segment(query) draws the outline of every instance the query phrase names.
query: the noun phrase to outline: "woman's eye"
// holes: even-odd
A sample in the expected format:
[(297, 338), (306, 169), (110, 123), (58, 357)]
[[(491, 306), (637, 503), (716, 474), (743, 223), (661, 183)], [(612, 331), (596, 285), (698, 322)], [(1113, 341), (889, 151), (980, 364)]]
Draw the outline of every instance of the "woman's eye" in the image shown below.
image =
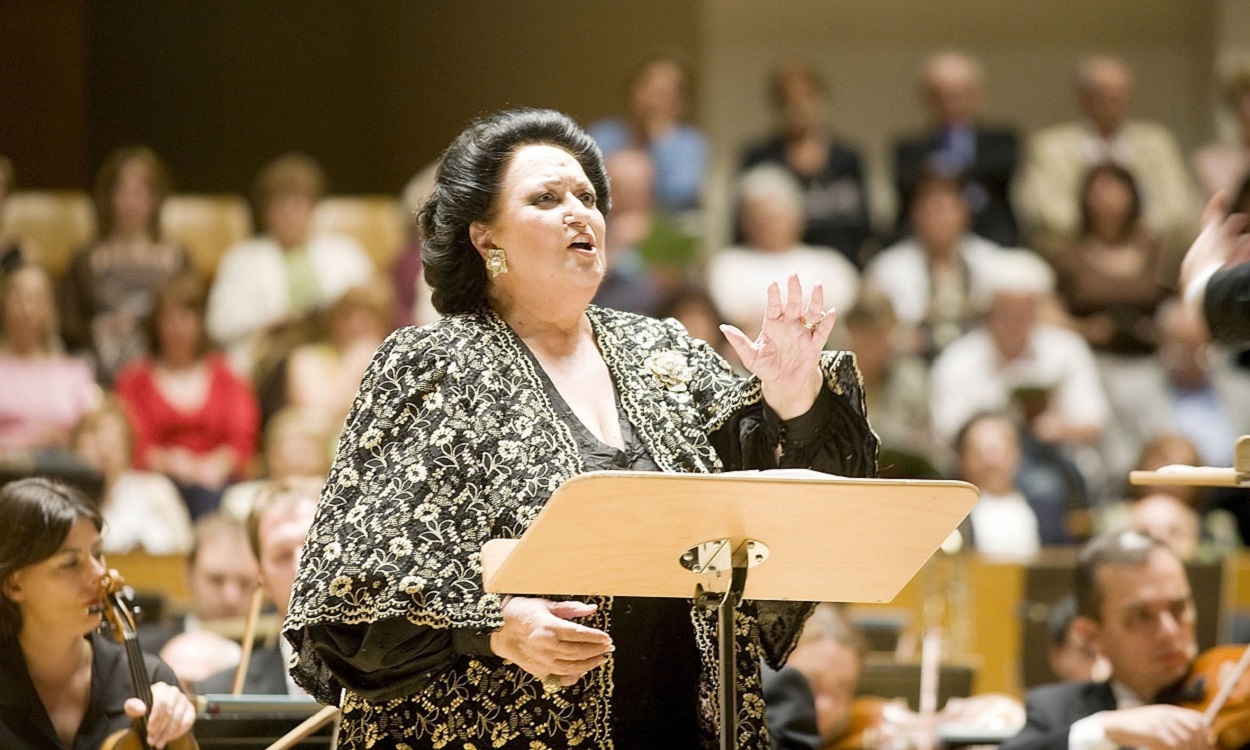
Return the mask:
[(545, 192), (538, 196), (535, 202), (538, 203), (549, 203), (555, 201), (555, 196), (549, 192)]
[(584, 193), (581, 197), (584, 204), (589, 207), (592, 207), (596, 205), (596, 196), (592, 193)]

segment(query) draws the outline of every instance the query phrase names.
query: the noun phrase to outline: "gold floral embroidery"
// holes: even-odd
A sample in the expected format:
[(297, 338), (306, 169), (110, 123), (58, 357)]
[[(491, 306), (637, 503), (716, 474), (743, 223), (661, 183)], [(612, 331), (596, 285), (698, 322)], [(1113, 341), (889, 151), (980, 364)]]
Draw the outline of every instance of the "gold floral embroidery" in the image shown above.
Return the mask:
[(674, 351), (667, 351), (654, 354), (648, 357), (644, 363), (646, 368), (659, 382), (662, 386), (671, 391), (680, 392), (687, 392), (687, 385), (692, 378), (692, 370), (683, 356)]

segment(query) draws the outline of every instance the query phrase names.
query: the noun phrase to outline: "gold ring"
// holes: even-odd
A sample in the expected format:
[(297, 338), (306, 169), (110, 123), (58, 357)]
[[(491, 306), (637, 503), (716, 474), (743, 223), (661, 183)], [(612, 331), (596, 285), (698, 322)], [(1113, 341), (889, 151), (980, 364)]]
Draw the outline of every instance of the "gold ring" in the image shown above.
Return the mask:
[(550, 694), (557, 692), (562, 688), (561, 679), (558, 675), (550, 674), (542, 678), (541, 682), (545, 693)]
[(823, 321), (826, 315), (826, 312), (822, 310), (815, 322), (808, 322), (805, 317), (801, 317), (800, 320), (801, 324), (809, 331), (814, 331)]

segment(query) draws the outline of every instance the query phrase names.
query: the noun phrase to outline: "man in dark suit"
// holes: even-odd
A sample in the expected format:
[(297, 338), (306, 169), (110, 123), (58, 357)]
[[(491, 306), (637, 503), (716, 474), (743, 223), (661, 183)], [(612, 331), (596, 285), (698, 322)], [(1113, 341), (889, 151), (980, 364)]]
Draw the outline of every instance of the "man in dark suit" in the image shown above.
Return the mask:
[(1166, 703), (1170, 695), (1176, 695), (1196, 654), (1194, 602), (1184, 566), (1174, 552), (1162, 542), (1136, 531), (1124, 531), (1094, 539), (1080, 554), (1075, 574), (1076, 616), (1072, 628), (1111, 663), (1110, 681), (1053, 684), (1031, 690), (1026, 699), (1026, 725), (1018, 735), (1001, 746), (1005, 750), (1113, 750), (1117, 747), (1172, 748), (1209, 748), (1201, 713)]
[[(322, 482), (313, 478), (291, 478), (272, 482), (259, 491), (247, 521), (248, 540), (259, 567), (261, 587), (274, 606), (278, 621), (285, 619), (302, 548), (313, 518)], [(307, 695), (288, 675), (288, 667), (292, 657), (287, 642), (281, 638), (277, 644), (255, 650), (248, 663), (242, 690), (244, 694), (271, 694), (301, 696)], [(231, 692), (236, 669), (229, 669), (207, 678), (196, 686), (201, 694)]]
[(1203, 229), (1188, 251), (1182, 264), (1180, 280), (1186, 301), (1202, 311), (1213, 338), (1223, 343), (1236, 345), (1250, 343), (1250, 235), (1247, 231), (1250, 209), (1250, 175), (1243, 182), (1232, 204), (1234, 212), (1226, 216), (1227, 195), (1220, 191), (1209, 201), (1203, 213)]
[(944, 52), (930, 58), (924, 68), (924, 94), (933, 124), (928, 132), (916, 137), (901, 139), (895, 146), (895, 180), (899, 202), (898, 227), (901, 233), (907, 231), (911, 191), (917, 176), (927, 171), (960, 178), (965, 184), (965, 197), (971, 211), (973, 232), (1004, 246), (1020, 245), (1018, 225), (1009, 200), (1010, 183), (1017, 166), (1018, 146), (1016, 134), (1010, 129), (988, 127), (975, 119), (982, 95), (980, 66), (972, 59), (960, 52)]

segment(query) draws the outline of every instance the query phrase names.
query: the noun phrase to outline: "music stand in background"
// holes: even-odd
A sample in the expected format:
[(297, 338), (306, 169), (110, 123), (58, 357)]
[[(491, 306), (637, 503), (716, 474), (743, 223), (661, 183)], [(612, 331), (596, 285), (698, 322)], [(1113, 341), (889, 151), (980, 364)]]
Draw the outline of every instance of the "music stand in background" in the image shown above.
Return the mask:
[(978, 490), (967, 482), (945, 481), (847, 479), (805, 470), (776, 470), (705, 475), (634, 472), (592, 472), (569, 479), (556, 491), (520, 539), (489, 541), (481, 550), (485, 591), (496, 593), (548, 595), (597, 595), (688, 598), (718, 613), (721, 749), (734, 748), (735, 727), (723, 717), (736, 717), (733, 611), (739, 599), (848, 602), (891, 601), (977, 503)]

